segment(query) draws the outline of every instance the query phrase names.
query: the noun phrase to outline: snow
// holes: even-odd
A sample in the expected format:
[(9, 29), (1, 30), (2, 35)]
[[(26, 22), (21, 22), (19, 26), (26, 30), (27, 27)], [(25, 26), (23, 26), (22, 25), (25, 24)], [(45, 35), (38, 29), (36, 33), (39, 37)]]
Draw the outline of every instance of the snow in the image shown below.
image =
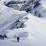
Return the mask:
[[(12, 24), (20, 19), (20, 18), (22, 18), (23, 16), (27, 15), (27, 13), (23, 11), (22, 12), (17, 10), (16, 11), (13, 9), (12, 8), (8, 8), (8, 7), (4, 8), (4, 10), (0, 12), (0, 34), (3, 31), (7, 29), (10, 29), (13, 25)], [(5, 7), (3, 4), (2, 7), (0, 7), (0, 9), (3, 9), (3, 7)], [(6, 10), (6, 9), (8, 9)], [(0, 5), (1, 6), (1, 5)], [(12, 10), (12, 11), (11, 11)], [(11, 25), (12, 25), (12, 26)]]
[[(32, 15), (29, 14), (28, 16), (30, 19), (30, 20), (26, 22), (29, 33), (34, 37), (39, 40), (45, 43), (46, 43), (46, 20), (41, 19)], [(44, 46), (46, 46), (46, 44), (44, 44)], [(41, 44), (43, 45), (43, 43)], [(40, 42), (39, 41), (39, 43), (40, 43)]]
[[(25, 29), (22, 28), (21, 30), (21, 28), (19, 29), (10, 30), (4, 31), (4, 34), (9, 38), (16, 38), (17, 36), (22, 37), (28, 37), (29, 33), (28, 33), (27, 29), (23, 28)], [(19, 30), (19, 31), (18, 32), (18, 30)]]
[[(24, 23), (28, 26), (27, 27), (20, 29), (15, 29), (10, 31), (11, 30), (6, 30), (10, 32), (8, 33), (10, 34), (6, 34), (10, 37), (11, 35), (11, 38), (10, 39), (0, 40), (0, 44), (1, 43), (0, 45), (3, 46), (7, 46), (5, 45), (12, 46), (14, 45), (19, 46), (17, 45), (22, 46), (46, 46), (46, 21), (40, 18), (34, 16), (30, 14), (29, 14), (25, 17), (28, 17), (30, 19)], [(13, 38), (14, 34), (16, 34), (15, 32), (19, 32), (17, 34), (18, 35), (20, 31), (21, 32), (24, 34), (23, 32), (28, 32), (29, 33), (28, 37), (24, 38), (25, 37), (21, 38), (20, 36), (20, 40), (19, 44), (16, 40), (16, 37), (15, 39)], [(1, 45), (2, 43), (3, 45)], [(3, 43), (4, 43), (5, 44), (3, 44)]]
[(46, 8), (46, 0), (41, 0), (41, 3), (44, 8)]
[[(18, 10), (15, 10), (11, 8), (9, 8), (3, 5), (0, 5), (0, 9), (2, 10), (0, 11), (0, 34), (6, 34), (8, 36), (8, 38), (6, 38), (3, 40), (0, 39), (0, 46), (46, 46), (46, 19), (39, 18), (30, 14), (30, 13), (26, 13), (25, 11), (18, 11)], [(25, 25), (27, 26), (23, 28), (19, 28), (19, 29), (13, 29), (13, 30), (10, 30), (11, 27), (13, 23), (16, 22), (17, 20), (20, 20), (21, 22), (24, 22)], [(18, 36), (20, 37), (20, 42), (17, 42), (17, 39), (16, 38)], [(28, 17), (28, 20), (22, 19), (26, 17)], [(40, 11), (42, 13), (42, 11)], [(46, 16), (46, 13), (45, 13)], [(25, 21), (27, 21), (25, 22)], [(3, 7), (4, 7), (4, 8)], [(43, 10), (43, 9), (42, 9)], [(44, 14), (43, 14), (44, 15)], [(21, 36), (21, 37), (20, 36)]]
[[(35, 42), (34, 45), (32, 41), (30, 44), (30, 40), (29, 42), (26, 38), (26, 40), (20, 40), (20, 42), (7, 40), (0, 40), (0, 44), (1, 42), (0, 46), (32, 46), (33, 44), (33, 46), (37, 45), (38, 46)], [(15, 38), (15, 40), (16, 40), (16, 39)]]
[(4, 10), (4, 9), (7, 7), (0, 4), (0, 12)]

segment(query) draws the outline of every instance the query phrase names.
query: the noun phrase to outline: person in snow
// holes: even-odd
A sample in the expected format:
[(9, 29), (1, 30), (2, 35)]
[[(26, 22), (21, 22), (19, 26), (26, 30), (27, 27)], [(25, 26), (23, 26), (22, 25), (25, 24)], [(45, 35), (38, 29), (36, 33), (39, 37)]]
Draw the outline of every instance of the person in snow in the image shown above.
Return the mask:
[(20, 38), (18, 37), (17, 37), (17, 41), (18, 43)]

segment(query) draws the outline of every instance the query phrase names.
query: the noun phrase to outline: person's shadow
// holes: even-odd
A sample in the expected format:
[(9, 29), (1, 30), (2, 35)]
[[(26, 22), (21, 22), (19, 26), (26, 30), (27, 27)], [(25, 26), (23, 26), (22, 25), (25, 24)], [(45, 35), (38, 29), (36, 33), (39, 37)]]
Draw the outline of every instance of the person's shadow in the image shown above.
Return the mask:
[(18, 42), (13, 40), (12, 40), (14, 42)]

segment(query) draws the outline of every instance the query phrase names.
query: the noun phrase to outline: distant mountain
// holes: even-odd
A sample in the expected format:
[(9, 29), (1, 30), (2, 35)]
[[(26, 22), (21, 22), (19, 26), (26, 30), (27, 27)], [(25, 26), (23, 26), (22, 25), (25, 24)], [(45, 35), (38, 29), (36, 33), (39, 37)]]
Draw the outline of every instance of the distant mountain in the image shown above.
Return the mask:
[[(46, 17), (46, 10), (43, 6), (42, 4), (44, 4), (43, 1), (44, 0), (18, 0), (20, 1), (16, 0), (8, 0), (10, 1), (5, 1), (4, 4), (5, 5), (16, 10), (25, 11), (30, 13), (34, 15), (35, 16), (42, 17)], [(43, 14), (44, 14), (44, 15), (43, 16)]]
[(34, 9), (32, 8), (36, 6), (37, 5), (35, 4), (40, 5), (36, 3), (39, 3), (40, 0), (31, 0), (27, 1), (23, 0), (25, 1), (11, 1), (3, 3), (6, 5), (6, 6), (14, 8), (16, 11), (17, 9), (22, 11), (23, 10), (28, 12), (29, 10)]

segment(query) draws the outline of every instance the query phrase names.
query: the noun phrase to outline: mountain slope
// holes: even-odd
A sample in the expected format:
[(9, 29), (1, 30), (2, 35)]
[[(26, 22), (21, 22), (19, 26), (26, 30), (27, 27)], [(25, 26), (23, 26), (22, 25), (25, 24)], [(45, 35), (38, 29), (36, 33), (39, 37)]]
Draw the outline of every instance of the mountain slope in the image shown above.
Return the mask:
[[(0, 33), (1, 35), (4, 35), (4, 34), (7, 35), (8, 38), (7, 38), (6, 39), (4, 38), (4, 40), (1, 39), (0, 37), (0, 46), (46, 46), (46, 19), (43, 19), (43, 18), (38, 18), (38, 17), (35, 17), (38, 16), (39, 14), (42, 15), (42, 17), (46, 18), (46, 9), (43, 8), (43, 7), (41, 7), (41, 5), (37, 7), (31, 11), (30, 11), (30, 13), (27, 13), (25, 11), (22, 11), (22, 12), (21, 11), (15, 10), (11, 8), (9, 8), (3, 5), (0, 5)], [(20, 42), (17, 42), (16, 38), (18, 36), (20, 37)], [(34, 14), (33, 13), (35, 13), (36, 10), (37, 14), (35, 14), (36, 16), (33, 16)], [(24, 27), (22, 26), (23, 23), (25, 26)], [(21, 27), (23, 27), (22, 29)], [(13, 29), (11, 29), (12, 27)], [(29, 14), (32, 13), (32, 14)], [(32, 14), (33, 14), (33, 15)]]
[[(30, 19), (26, 22), (25, 23), (27, 26), (25, 28), (15, 29), (14, 30), (9, 30), (9, 32), (7, 32), (7, 30), (5, 30), (7, 32), (6, 34), (10, 37), (10, 39), (5, 39), (4, 41), (1, 40), (1, 42), (0, 43), (3, 43), (4, 42), (4, 44), (3, 45), (0, 44), (1, 46), (6, 45), (7, 43), (9, 44), (9, 46), (11, 45), (11, 46), (13, 46), (13, 45), (17, 45), (17, 46), (19, 45), (19, 46), (21, 46), (21, 45), (23, 46), (24, 45), (24, 46), (46, 46), (46, 20), (41, 19), (30, 14), (28, 14), (26, 17), (28, 17)], [(20, 33), (20, 30), (23, 33), (23, 32), (28, 32), (29, 35), (28, 35), (28, 37), (25, 37), (25, 38), (24, 37), (20, 37), (20, 42), (18, 43), (16, 42), (16, 38), (15, 37), (13, 37), (14, 35), (13, 34), (15, 34), (18, 35), (18, 33)], [(8, 43), (8, 41), (10, 42)], [(16, 33), (13, 32), (16, 32)], [(11, 42), (11, 41), (13, 41)], [(11, 32), (11, 33), (10, 33)], [(17, 33), (18, 32), (18, 33)], [(7, 33), (8, 33), (8, 34)], [(17, 34), (16, 33), (17, 33)], [(8, 34), (9, 34), (9, 35)], [(6, 43), (6, 44), (5, 44)], [(10, 43), (10, 44), (9, 43)], [(12, 43), (12, 44), (11, 44)], [(23, 44), (22, 44), (23, 43)]]
[[(12, 28), (14, 26), (16, 25), (16, 27), (15, 28), (17, 28), (17, 27), (21, 26), (22, 23), (24, 23), (24, 22), (17, 22), (20, 18), (23, 18), (28, 13), (22, 11), (21, 13), (20, 11), (15, 11), (14, 9), (3, 6), (6, 6), (0, 5), (0, 6), (2, 6), (2, 7), (0, 7), (0, 9), (3, 11), (0, 11), (0, 34), (2, 31)], [(4, 10), (3, 7), (5, 7)], [(18, 25), (15, 24), (18, 23)], [(6, 9), (8, 9), (6, 10)], [(11, 11), (12, 10), (12, 11)], [(17, 12), (18, 12), (18, 13)], [(17, 13), (17, 14), (16, 13)], [(20, 23), (20, 24), (19, 24)]]

